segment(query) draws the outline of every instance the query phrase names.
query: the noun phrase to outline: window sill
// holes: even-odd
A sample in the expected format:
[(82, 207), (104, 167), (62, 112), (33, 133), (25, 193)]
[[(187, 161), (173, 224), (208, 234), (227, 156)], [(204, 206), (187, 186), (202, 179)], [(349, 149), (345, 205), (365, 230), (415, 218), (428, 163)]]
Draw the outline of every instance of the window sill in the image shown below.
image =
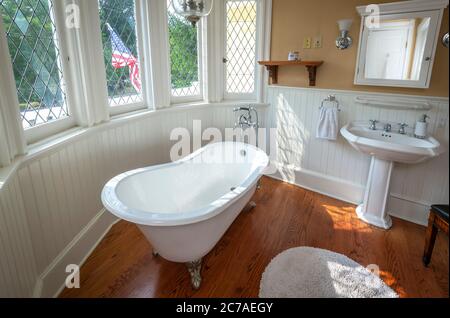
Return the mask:
[(238, 106), (251, 105), (257, 108), (262, 107), (267, 107), (270, 105), (267, 103), (260, 103), (250, 99), (248, 100), (239, 99), (239, 100), (226, 99), (220, 102), (211, 103), (203, 101), (184, 103), (172, 104), (170, 107), (158, 109), (160, 110), (164, 110), (184, 108), (215, 107)]
[(33, 127), (29, 128), (24, 131), (25, 138), (28, 145), (34, 144), (51, 137), (67, 131), (74, 127), (76, 127), (76, 123), (73, 117), (67, 117)]
[(147, 110), (147, 108), (144, 102), (137, 102), (139, 103), (134, 103), (126, 105), (115, 106), (111, 106), (109, 107), (111, 116), (123, 115), (124, 114), (129, 114), (130, 112), (143, 111)]
[(28, 162), (57, 149), (67, 144), (75, 142), (79, 139), (88, 135), (100, 132), (122, 124), (129, 121), (139, 120), (158, 115), (162, 113), (178, 112), (188, 110), (200, 109), (210, 107), (232, 107), (252, 104), (251, 105), (257, 108), (265, 108), (270, 105), (266, 103), (257, 103), (249, 101), (225, 101), (218, 103), (207, 103), (203, 102), (195, 103), (183, 104), (155, 110), (140, 110), (130, 113), (121, 114), (113, 116), (109, 122), (102, 123), (92, 127), (87, 128), (79, 127), (75, 127), (35, 143), (28, 146), (28, 153), (15, 159), (12, 164), (6, 167), (0, 168), (0, 191), (7, 182), (15, 173), (20, 167)]

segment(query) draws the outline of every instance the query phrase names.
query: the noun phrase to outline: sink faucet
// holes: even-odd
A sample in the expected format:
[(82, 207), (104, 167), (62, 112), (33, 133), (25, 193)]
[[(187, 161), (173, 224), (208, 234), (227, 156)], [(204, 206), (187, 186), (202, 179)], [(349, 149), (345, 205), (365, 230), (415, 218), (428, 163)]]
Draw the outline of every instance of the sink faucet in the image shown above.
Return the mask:
[(369, 120), (370, 124), (369, 129), (371, 130), (375, 130), (377, 129), (376, 126), (377, 122), (378, 124), (378, 120)]
[(398, 124), (399, 126), (399, 134), (405, 135), (406, 133), (406, 129), (404, 128), (408, 127), (408, 124), (404, 123), (400, 123)]
[(392, 125), (388, 123), (386, 123), (384, 127), (384, 132), (388, 133), (392, 131)]

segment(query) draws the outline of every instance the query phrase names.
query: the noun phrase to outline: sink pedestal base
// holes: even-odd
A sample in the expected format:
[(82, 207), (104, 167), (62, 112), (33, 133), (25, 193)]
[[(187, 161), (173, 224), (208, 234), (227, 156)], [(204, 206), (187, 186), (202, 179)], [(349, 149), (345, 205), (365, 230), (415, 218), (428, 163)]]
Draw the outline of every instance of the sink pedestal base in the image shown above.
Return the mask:
[(390, 180), (393, 167), (393, 162), (379, 159), (372, 156), (372, 159), (367, 183), (364, 197), (364, 201), (361, 205), (357, 207), (356, 212), (359, 218), (368, 223), (384, 229), (389, 229), (392, 225), (392, 221), (386, 210), (386, 207), (389, 194)]

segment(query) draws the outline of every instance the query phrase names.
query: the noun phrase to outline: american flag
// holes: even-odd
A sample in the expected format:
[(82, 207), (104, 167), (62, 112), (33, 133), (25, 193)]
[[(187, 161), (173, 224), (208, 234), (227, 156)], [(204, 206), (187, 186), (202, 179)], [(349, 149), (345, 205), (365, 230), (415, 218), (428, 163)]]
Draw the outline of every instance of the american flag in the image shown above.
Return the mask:
[(133, 86), (139, 94), (141, 90), (141, 83), (139, 71), (139, 65), (138, 60), (134, 57), (132, 53), (125, 45), (120, 38), (116, 33), (109, 23), (106, 23), (109, 33), (110, 31), (112, 50), (112, 66), (117, 69), (127, 66), (129, 67), (130, 75), (130, 80)]

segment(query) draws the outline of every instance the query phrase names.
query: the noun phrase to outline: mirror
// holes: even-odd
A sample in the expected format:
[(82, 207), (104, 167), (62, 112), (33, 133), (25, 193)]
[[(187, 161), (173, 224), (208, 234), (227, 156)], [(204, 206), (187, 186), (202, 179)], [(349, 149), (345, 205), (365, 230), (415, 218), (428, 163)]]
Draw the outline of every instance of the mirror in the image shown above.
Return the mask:
[[(355, 80), (355, 84), (365, 85), (407, 87), (428, 88), (431, 77), (431, 72), (437, 43), (436, 39), (442, 17), (442, 12), (444, 8), (424, 11), (410, 12), (411, 1), (406, 1), (402, 3), (397, 3), (396, 13), (392, 6), (396, 3), (373, 6), (357, 7), (362, 17), (362, 24)], [(433, 3), (438, 1), (433, 1), (423, 3)], [(439, 1), (442, 7), (443, 1)]]
[(374, 79), (409, 80), (419, 80), (420, 72), (423, 65), (423, 60), (430, 23), (430, 17), (425, 18), (418, 18), (391, 20), (382, 21), (379, 28), (369, 29), (367, 39), (367, 51), (364, 63), (365, 78)]

